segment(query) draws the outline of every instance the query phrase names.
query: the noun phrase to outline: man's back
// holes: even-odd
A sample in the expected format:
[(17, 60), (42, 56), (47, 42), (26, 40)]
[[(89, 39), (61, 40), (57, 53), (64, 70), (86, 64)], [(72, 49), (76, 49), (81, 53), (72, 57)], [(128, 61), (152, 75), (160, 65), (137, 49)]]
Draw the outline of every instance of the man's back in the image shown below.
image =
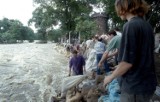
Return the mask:
[(124, 61), (132, 64), (132, 68), (126, 73), (122, 76), (122, 90), (127, 91), (125, 92), (136, 94), (147, 93), (151, 93), (155, 90), (156, 82), (155, 72), (154, 63), (154, 58), (153, 54), (154, 48), (154, 37), (151, 26), (141, 18), (137, 17), (134, 17), (128, 22), (124, 25), (124, 30), (122, 36), (120, 51), (119, 56), (119, 62)]

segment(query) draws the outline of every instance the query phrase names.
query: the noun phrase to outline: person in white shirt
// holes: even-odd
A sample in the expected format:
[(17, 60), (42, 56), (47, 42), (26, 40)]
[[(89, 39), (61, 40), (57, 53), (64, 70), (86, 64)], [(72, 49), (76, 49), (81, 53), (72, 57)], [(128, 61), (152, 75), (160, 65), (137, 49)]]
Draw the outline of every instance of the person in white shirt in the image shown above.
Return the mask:
[[(99, 39), (99, 36), (95, 36), (95, 43), (94, 48), (96, 51), (97, 67), (97, 75), (100, 75), (101, 74), (101, 70), (99, 66), (98, 68), (98, 64), (102, 57), (106, 49), (106, 46), (103, 42), (102, 44), (102, 39), (103, 38)], [(107, 63), (107, 60), (105, 60), (102, 68), (104, 68), (106, 73), (110, 71), (109, 67)]]

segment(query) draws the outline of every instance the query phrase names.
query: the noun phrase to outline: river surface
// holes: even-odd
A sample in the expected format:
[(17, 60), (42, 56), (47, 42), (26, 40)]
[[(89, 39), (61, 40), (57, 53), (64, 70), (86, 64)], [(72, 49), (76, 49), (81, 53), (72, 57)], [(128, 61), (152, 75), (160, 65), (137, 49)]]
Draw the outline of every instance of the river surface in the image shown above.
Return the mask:
[(59, 90), (61, 86), (62, 79), (66, 76), (67, 76), (68, 64), (68, 60), (64, 55), (63, 50), (61, 47), (57, 48), (54, 43), (46, 44), (42, 44), (26, 43), (24, 44), (14, 44), (0, 45), (0, 102), (48, 102), (50, 97), (56, 95), (56, 94), (55, 90)]

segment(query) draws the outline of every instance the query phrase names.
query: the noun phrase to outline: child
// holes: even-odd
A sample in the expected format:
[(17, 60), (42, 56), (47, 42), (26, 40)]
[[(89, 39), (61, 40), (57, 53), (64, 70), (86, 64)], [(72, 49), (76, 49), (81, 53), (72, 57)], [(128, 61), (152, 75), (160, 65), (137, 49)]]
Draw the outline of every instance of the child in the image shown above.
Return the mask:
[(73, 55), (69, 62), (69, 76), (72, 75), (83, 75), (83, 71), (84, 73), (86, 71), (84, 65), (85, 67), (85, 60), (82, 55), (78, 54), (79, 53), (75, 50), (74, 49), (72, 53)]

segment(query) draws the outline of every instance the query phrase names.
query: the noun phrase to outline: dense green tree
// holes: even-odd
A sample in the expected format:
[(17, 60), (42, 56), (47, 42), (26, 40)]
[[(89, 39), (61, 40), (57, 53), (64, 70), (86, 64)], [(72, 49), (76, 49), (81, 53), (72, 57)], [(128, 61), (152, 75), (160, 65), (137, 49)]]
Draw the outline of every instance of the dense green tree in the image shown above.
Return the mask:
[(60, 37), (65, 34), (64, 33), (61, 29), (56, 29), (54, 30), (50, 30), (48, 33), (48, 40), (56, 42), (59, 42), (60, 41)]
[(33, 42), (34, 38), (35, 40), (35, 36), (34, 32), (30, 27), (26, 26), (23, 26), (20, 28), (20, 32), (23, 40), (28, 40), (29, 42)]
[(24, 25), (18, 20), (12, 20), (12, 19), (10, 20), (6, 18), (5, 18), (1, 20), (0, 21), (0, 43), (15, 43), (18, 41), (16, 40), (21, 40), (23, 43), (23, 40), (28, 40), (33, 41), (34, 37), (34, 33), (32, 29), (26, 26), (22, 26)]
[(83, 17), (82, 18), (86, 17), (88, 18), (91, 16), (89, 15), (92, 10), (92, 5), (91, 7), (90, 3), (93, 3), (92, 0), (89, 1), (85, 0), (34, 0), (34, 3), (37, 3), (39, 5), (37, 9), (33, 12), (33, 16), (30, 22), (34, 22), (36, 27), (40, 29), (42, 29), (46, 28), (46, 30), (45, 34), (47, 35), (48, 29), (53, 31), (54, 25), (59, 24), (60, 24), (60, 29), (63, 30), (64, 34), (69, 34), (67, 33), (72, 32), (73, 35), (78, 24), (76, 24), (80, 21), (75, 20), (79, 17)]
[(151, 6), (150, 12), (146, 15), (147, 20), (150, 24), (151, 22), (151, 24), (156, 31), (154, 32), (157, 32), (155, 33), (160, 32), (160, 0), (146, 0)]
[(85, 19), (87, 20), (80, 20), (76, 22), (78, 22), (76, 26), (76, 31), (80, 33), (81, 37), (81, 39), (89, 39), (89, 37), (93, 36), (98, 29), (98, 28), (96, 24), (93, 20), (89, 20)]
[[(117, 27), (117, 26), (121, 28), (122, 28), (122, 26), (125, 22), (120, 19), (117, 15), (116, 13), (114, 4), (115, 0), (34, 0), (34, 3), (39, 5), (35, 11), (33, 12), (33, 16), (30, 22), (34, 22), (36, 27), (40, 30), (37, 31), (42, 31), (38, 34), (42, 34), (42, 37), (46, 37), (43, 39), (46, 39), (47, 32), (51, 31), (54, 29), (54, 25), (60, 24), (60, 29), (64, 31), (67, 37), (69, 32), (73, 32), (72, 33), (74, 37), (74, 34), (79, 34), (75, 32), (79, 32), (84, 35), (84, 37), (91, 34), (91, 32), (94, 32), (94, 23), (93, 24), (91, 20), (89, 20), (90, 16), (89, 14), (92, 12), (92, 6), (95, 6), (99, 8), (103, 8), (106, 14), (108, 15), (109, 19), (109, 24), (110, 28)], [(149, 1), (151, 0), (145, 0), (151, 5), (151, 9), (150, 11), (146, 16), (146, 20), (151, 23), (152, 26), (158, 31), (160, 31), (160, 5), (159, 0), (155, 0)], [(43, 30), (43, 35), (42, 33)], [(91, 26), (92, 24), (92, 28)]]
[[(97, 1), (95, 5), (99, 5), (97, 6), (100, 7), (104, 8), (104, 11), (108, 14), (110, 19), (112, 22), (112, 24), (111, 24), (113, 27), (118, 26), (118, 27), (122, 27), (122, 26), (124, 23), (124, 21), (120, 20), (120, 19), (117, 15), (115, 9), (115, 5), (114, 7), (115, 0), (95, 0)], [(159, 31), (160, 33), (160, 0), (146, 0), (148, 4), (149, 3), (151, 6), (151, 8), (149, 12), (146, 16), (146, 20), (151, 23), (152, 27), (156, 29), (158, 33)]]

